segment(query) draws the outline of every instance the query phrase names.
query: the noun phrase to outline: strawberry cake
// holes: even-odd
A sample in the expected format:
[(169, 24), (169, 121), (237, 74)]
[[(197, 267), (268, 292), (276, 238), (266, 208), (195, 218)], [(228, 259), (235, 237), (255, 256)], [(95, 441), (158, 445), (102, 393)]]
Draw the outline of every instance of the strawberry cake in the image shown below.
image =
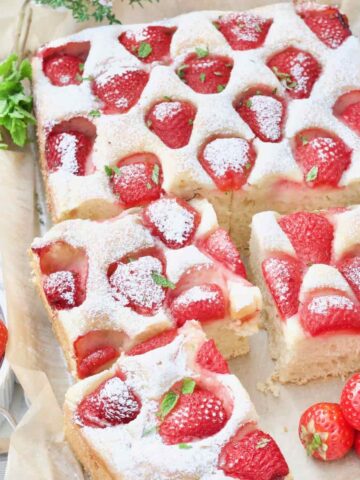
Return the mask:
[(79, 382), (67, 391), (65, 403), (66, 435), (72, 447), (93, 480), (143, 480), (164, 479), (211, 480), (233, 478), (252, 480), (290, 480), (289, 467), (272, 437), (258, 428), (256, 412), (247, 393), (235, 376), (230, 374), (226, 361), (217, 350), (213, 341), (208, 340), (198, 323), (191, 320), (178, 330), (178, 334), (166, 343), (139, 346), (137, 350), (123, 353), (111, 369)]
[(162, 331), (166, 338), (176, 335), (176, 329), (191, 319), (200, 321), (206, 333), (215, 340), (220, 351), (228, 358), (249, 352), (247, 337), (257, 331), (257, 319), (261, 304), (260, 291), (246, 280), (246, 272), (237, 250), (226, 231), (219, 228), (213, 207), (205, 200), (194, 199), (189, 203), (174, 197), (163, 197), (149, 203), (146, 207), (129, 210), (110, 220), (100, 221), (76, 219), (59, 223), (42, 237), (34, 240), (31, 251), (36, 283), (53, 323), (55, 332), (64, 350), (71, 372), (81, 379), (110, 365), (121, 353)]
[(343, 206), (360, 201), (360, 41), (351, 33), (346, 16), (333, 7), (320, 6), (310, 1), (296, 7), (289, 3), (266, 6), (245, 12), (194, 12), (151, 24), (110, 26), (88, 29), (45, 45), (33, 58), (34, 90), (41, 164), (47, 190), (49, 207), (54, 221), (75, 217), (101, 219), (113, 217), (126, 208), (144, 205), (166, 193), (189, 199), (197, 195), (207, 198), (214, 206), (221, 226), (231, 232), (238, 245), (245, 245), (248, 237), (248, 226), (253, 213), (270, 208), (285, 213), (301, 208), (306, 210)]
[(297, 212), (283, 216), (271, 211), (259, 213), (253, 217), (250, 245), (250, 256), (252, 271), (257, 284), (261, 287), (264, 300), (264, 318), (270, 339), (270, 349), (273, 357), (277, 360), (276, 375), (281, 382), (304, 383), (312, 379), (334, 375), (345, 375), (359, 369), (360, 361), (360, 206), (313, 212)]

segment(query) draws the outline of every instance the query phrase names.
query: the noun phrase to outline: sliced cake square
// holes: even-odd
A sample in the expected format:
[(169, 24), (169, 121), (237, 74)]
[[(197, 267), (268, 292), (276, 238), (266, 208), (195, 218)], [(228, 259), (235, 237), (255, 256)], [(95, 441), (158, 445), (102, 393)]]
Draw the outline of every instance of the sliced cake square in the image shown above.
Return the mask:
[(256, 214), (253, 219), (250, 246), (250, 257), (252, 270), (255, 281), (261, 288), (264, 299), (264, 320), (269, 336), (271, 354), (276, 360), (276, 375), (281, 382), (305, 383), (311, 379), (325, 377), (329, 375), (345, 375), (360, 368), (360, 206), (315, 212), (298, 212), (283, 216), (271, 211)]
[(178, 330), (178, 335), (165, 343), (146, 343), (135, 350), (121, 355), (111, 369), (79, 382), (66, 393), (65, 408), (66, 436), (79, 459), (94, 480), (139, 480), (168, 479), (205, 480), (232, 478), (252, 480), (279, 480), (290, 479), (289, 470), (285, 460), (274, 440), (257, 427), (257, 415), (248, 395), (238, 379), (229, 373), (228, 367), (212, 340), (208, 340), (198, 322), (190, 321)]
[(247, 337), (257, 331), (257, 319), (261, 304), (260, 291), (247, 280), (245, 269), (238, 252), (227, 233), (219, 228), (213, 207), (205, 200), (193, 200), (190, 204), (175, 198), (163, 197), (142, 208), (131, 210), (107, 221), (69, 220), (56, 225), (42, 237), (34, 240), (31, 251), (35, 280), (67, 359), (72, 374), (83, 377), (96, 372), (116, 359), (121, 350), (126, 350), (160, 332), (178, 328), (188, 320), (199, 320), (210, 337), (215, 339), (220, 350), (228, 358), (246, 353), (249, 349)]

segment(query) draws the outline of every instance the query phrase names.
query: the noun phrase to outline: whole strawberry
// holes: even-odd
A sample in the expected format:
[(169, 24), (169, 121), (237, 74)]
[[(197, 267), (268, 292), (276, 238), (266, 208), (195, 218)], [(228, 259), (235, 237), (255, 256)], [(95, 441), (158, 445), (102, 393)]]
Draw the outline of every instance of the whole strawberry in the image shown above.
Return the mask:
[(315, 404), (307, 409), (301, 416), (299, 424), (299, 433), (300, 439), (307, 451), (308, 455), (320, 460), (327, 461), (336, 460), (345, 456), (353, 446), (355, 433), (353, 428), (347, 422), (343, 414), (339, 404), (322, 402)]
[(344, 387), (341, 395), (340, 406), (343, 414), (345, 418), (350, 425), (357, 430), (360, 430), (360, 373), (356, 373), (347, 381)]
[(355, 435), (354, 448), (356, 453), (360, 458), (360, 433), (358, 430)]

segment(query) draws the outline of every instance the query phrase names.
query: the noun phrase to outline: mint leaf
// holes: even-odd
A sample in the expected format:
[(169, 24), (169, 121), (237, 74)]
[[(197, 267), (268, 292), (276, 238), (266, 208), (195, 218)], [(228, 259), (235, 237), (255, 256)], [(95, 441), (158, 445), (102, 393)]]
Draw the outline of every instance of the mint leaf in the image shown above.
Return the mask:
[(220, 83), (217, 87), (217, 92), (220, 93), (225, 89), (225, 86), (221, 84)]
[(105, 164), (104, 168), (106, 175), (110, 177), (113, 175), (113, 170), (110, 166), (106, 165)]
[(179, 395), (172, 391), (169, 391), (164, 397), (160, 405), (160, 410), (159, 414), (162, 419), (164, 419), (176, 405), (178, 401), (179, 397)]
[(246, 107), (251, 108), (252, 104), (251, 100), (249, 99), (245, 102), (246, 106)]
[(175, 289), (175, 284), (173, 283), (161, 274), (157, 272), (153, 271), (151, 275), (153, 280), (156, 284), (161, 286), (165, 288)]
[(89, 116), (93, 117), (96, 118), (94, 117), (99, 117), (101, 116), (101, 112), (98, 110), (92, 110), (89, 112)]
[(209, 53), (208, 49), (204, 49), (199, 47), (197, 48), (195, 48), (195, 52), (199, 59), (200, 58), (204, 58), (208, 56), (209, 54)]
[(186, 443), (179, 443), (178, 446), (180, 449), (191, 449), (192, 447), (192, 446)]
[(159, 165), (155, 164), (153, 169), (151, 178), (153, 182), (157, 185), (159, 184), (159, 174), (160, 170)]
[(183, 381), (182, 388), (182, 394), (192, 394), (195, 388), (196, 384), (196, 383), (193, 379), (189, 378), (185, 378)]
[(182, 79), (183, 79), (185, 75), (185, 71), (188, 67), (188, 65), (186, 64), (182, 64), (177, 70), (177, 74), (181, 80)]
[(318, 168), (317, 166), (313, 166), (308, 172), (306, 176), (306, 181), (309, 182), (313, 181), (317, 178), (318, 172)]
[(201, 82), (204, 83), (206, 79), (206, 75), (205, 73), (201, 73), (199, 76)]
[(26, 59), (24, 59), (21, 63), (19, 69), (20, 79), (26, 79), (24, 78), (31, 79), (32, 77), (32, 68), (30, 62)]
[(138, 57), (141, 58), (147, 58), (152, 52), (152, 48), (150, 44), (146, 42), (141, 42), (138, 51)]

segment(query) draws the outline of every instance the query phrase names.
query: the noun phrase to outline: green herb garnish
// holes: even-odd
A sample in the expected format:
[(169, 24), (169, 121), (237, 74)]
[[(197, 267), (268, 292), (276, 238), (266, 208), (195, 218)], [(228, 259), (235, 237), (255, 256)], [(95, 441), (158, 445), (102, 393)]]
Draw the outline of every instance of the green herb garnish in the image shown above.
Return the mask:
[(150, 44), (146, 42), (141, 42), (138, 51), (138, 57), (141, 58), (147, 58), (152, 52), (152, 48)]
[(198, 47), (196, 49), (195, 47), (195, 52), (199, 59), (200, 58), (204, 58), (208, 56), (209, 54), (209, 50), (207, 48), (205, 49)]
[(157, 272), (153, 271), (151, 275), (153, 280), (156, 284), (161, 286), (165, 288), (175, 289), (175, 284), (169, 280), (161, 274)]

